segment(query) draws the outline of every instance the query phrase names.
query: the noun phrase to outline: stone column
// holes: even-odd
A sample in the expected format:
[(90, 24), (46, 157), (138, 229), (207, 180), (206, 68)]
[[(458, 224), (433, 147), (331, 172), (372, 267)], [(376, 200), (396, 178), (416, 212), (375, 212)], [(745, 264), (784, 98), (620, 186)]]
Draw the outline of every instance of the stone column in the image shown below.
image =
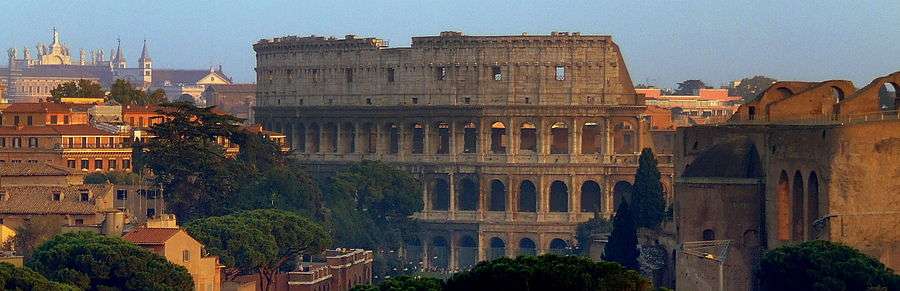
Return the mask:
[(485, 235), (483, 232), (479, 231), (477, 234), (477, 244), (478, 244), (476, 248), (478, 261), (483, 261), (488, 260), (486, 256), (490, 247), (490, 245), (489, 244), (485, 245)]
[(644, 144), (645, 140), (643, 139), (644, 129), (645, 122), (643, 117), (639, 115), (637, 125), (635, 129), (635, 133), (637, 141), (636, 142), (637, 147), (636, 152), (636, 153), (640, 153), (644, 147), (648, 147), (649, 146)]
[(459, 266), (459, 257), (458, 233), (454, 231), (451, 231), (449, 238), (448, 244), (450, 252), (449, 257), (450, 258), (449, 263), (449, 270), (457, 270)]
[(430, 267), (430, 256), (429, 254), (431, 239), (430, 235), (425, 234), (425, 235), (420, 236), (420, 242), (422, 249), (422, 269), (426, 269)]
[(489, 179), (486, 179), (480, 174), (476, 176), (479, 190), (477, 210), (478, 214), (477, 220), (484, 220), (486, 216), (486, 212), (488, 211), (489, 204), (488, 204), (491, 193), (489, 183)]
[(507, 145), (507, 153), (511, 156), (509, 161), (515, 161), (514, 156), (518, 155), (520, 144), (519, 146), (520, 126), (516, 125), (517, 121), (516, 119), (509, 119), (509, 124), (507, 128), (507, 135), (509, 141)]
[(456, 160), (456, 156), (459, 152), (456, 147), (456, 142), (457, 138), (455, 130), (456, 130), (456, 121), (452, 119), (448, 121), (449, 142), (448, 149), (448, 154), (452, 160)]
[(606, 141), (605, 145), (606, 149), (606, 155), (608, 156), (612, 156), (615, 154), (614, 149), (614, 140), (612, 136), (613, 131), (611, 126), (610, 119), (611, 118), (606, 118), (605, 121), (605, 126), (606, 130), (605, 133)]
[(579, 216), (581, 210), (580, 205), (581, 192), (580, 185), (576, 185), (575, 174), (570, 174), (568, 178), (569, 190), (570, 194), (568, 204), (569, 202), (569, 221), (577, 221), (577, 217)]
[(456, 175), (452, 172), (448, 173), (449, 195), (450, 197), (448, 213), (448, 217), (450, 220), (454, 219), (457, 211), (456, 201), (457, 201), (456, 185), (456, 181), (454, 177)]
[(335, 137), (336, 137), (334, 141), (335, 145), (336, 153), (338, 154), (342, 154), (347, 152), (343, 145), (343, 141), (344, 137), (343, 131), (347, 129), (343, 129), (343, 122), (339, 121), (335, 124), (335, 130), (336, 132)]
[(541, 221), (548, 212), (549, 214), (549, 191), (547, 185), (547, 179), (545, 175), (541, 174), (538, 180), (536, 187), (538, 199), (537, 204), (538, 204), (537, 215), (538, 221)]
[(505, 215), (506, 221), (514, 221), (514, 217), (517, 206), (513, 189), (518, 188), (513, 186), (512, 178), (510, 174), (506, 174), (506, 196)]
[[(423, 130), (423, 148), (422, 155), (429, 157), (434, 154), (434, 152), (431, 145), (432, 141), (432, 125), (430, 121), (422, 122)], [(419, 158), (422, 159), (428, 159), (426, 158)]]
[(378, 120), (372, 122), (373, 126), (372, 130), (375, 136), (374, 145), (376, 150), (376, 154), (383, 155), (386, 151), (384, 140), (386, 139), (383, 136), (384, 132), (382, 128), (383, 124)]
[(577, 118), (572, 120), (571, 125), (572, 123), (570, 138), (569, 153), (570, 157), (576, 156), (581, 154), (581, 141), (582, 129), (579, 125), (580, 122)]
[(423, 177), (423, 189), (422, 193), (423, 197), (423, 212), (427, 214), (427, 213), (431, 211), (432, 209), (430, 201), (431, 199), (430, 192), (431, 188), (429, 187), (431, 183), (431, 179), (427, 178), (428, 177)]
[(359, 153), (359, 156), (363, 156), (367, 153), (368, 149), (362, 145), (364, 144), (363, 140), (368, 138), (367, 136), (363, 136), (363, 132), (362, 128), (364, 127), (364, 123), (353, 123), (355, 128), (354, 133), (354, 143), (355, 153)]

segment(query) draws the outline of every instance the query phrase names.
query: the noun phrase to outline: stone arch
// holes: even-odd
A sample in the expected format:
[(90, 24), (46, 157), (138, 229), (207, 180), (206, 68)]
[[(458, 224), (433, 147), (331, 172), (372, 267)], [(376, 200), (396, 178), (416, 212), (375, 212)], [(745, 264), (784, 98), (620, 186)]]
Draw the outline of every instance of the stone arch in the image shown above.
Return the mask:
[(812, 171), (809, 175), (807, 182), (807, 188), (806, 192), (807, 196), (807, 205), (806, 222), (809, 229), (809, 239), (816, 239), (818, 235), (814, 224), (820, 215), (820, 209), (819, 184), (818, 177), (815, 171)]
[(492, 237), (489, 242), (490, 246), (488, 257), (491, 260), (499, 258), (504, 257), (506, 253), (506, 244), (502, 238), (498, 237)]
[(490, 186), (491, 191), (489, 201), (489, 211), (506, 211), (506, 188), (502, 181), (495, 179), (491, 181)]
[(586, 122), (582, 127), (581, 154), (603, 154), (602, 137), (602, 129), (599, 122)]
[(569, 149), (569, 132), (568, 125), (563, 122), (557, 122), (551, 125), (550, 132), (550, 154), (567, 154)]
[(782, 170), (779, 177), (778, 183), (776, 187), (776, 208), (778, 225), (777, 223), (777, 238), (782, 241), (790, 240), (791, 232), (790, 198), (789, 200), (790, 193), (789, 180), (786, 171)]
[(568, 202), (569, 198), (569, 193), (568, 188), (564, 182), (560, 181), (553, 181), (550, 186), (550, 193), (549, 208), (550, 212), (569, 212)]
[(830, 88), (835, 99), (835, 103), (838, 103), (844, 100), (845, 96), (845, 92), (840, 88), (836, 86), (831, 86)]
[(799, 170), (797, 170), (793, 178), (793, 185), (791, 193), (791, 219), (792, 223), (791, 227), (792, 231), (792, 239), (796, 241), (800, 241), (804, 239), (804, 228), (805, 226), (803, 214), (804, 202), (803, 204), (804, 192), (804, 188), (803, 177)]
[(492, 153), (497, 154), (504, 154), (507, 152), (506, 137), (507, 137), (506, 126), (503, 122), (498, 121), (491, 124), (491, 145), (490, 145)]
[(465, 122), (463, 128), (463, 153), (476, 153), (477, 151), (478, 128), (474, 122)]
[(450, 252), (449, 245), (446, 238), (442, 236), (436, 236), (432, 238), (429, 254), (429, 259), (431, 259), (431, 266), (436, 269), (441, 270), (445, 270), (449, 268), (450, 259)]
[(519, 188), (518, 199), (518, 212), (536, 212), (537, 208), (537, 192), (534, 183), (529, 180), (523, 180), (520, 184)]
[(432, 210), (437, 210), (444, 211), (449, 210), (450, 198), (450, 190), (449, 183), (445, 180), (441, 178), (436, 178), (438, 179), (434, 179), (432, 192), (432, 197), (431, 201), (432, 205)]
[(550, 241), (549, 246), (549, 252), (554, 254), (561, 255), (566, 255), (569, 248), (569, 247), (568, 243), (564, 240), (559, 238), (555, 238)]
[(795, 94), (792, 90), (786, 87), (779, 87), (775, 89), (776, 96), (778, 97), (774, 100), (781, 100), (791, 96)]
[(457, 196), (458, 196), (457, 206), (458, 210), (469, 211), (474, 211), (478, 209), (479, 193), (478, 185), (473, 179), (469, 177), (464, 178), (460, 179)]
[(459, 238), (458, 244), (458, 256), (457, 260), (459, 268), (464, 270), (470, 268), (475, 265), (478, 261), (478, 245), (477, 241), (472, 236), (468, 235), (464, 235)]
[(332, 153), (336, 153), (338, 149), (337, 145), (338, 133), (338, 126), (334, 123), (325, 123), (323, 130), (323, 135), (324, 139), (322, 144), (326, 152)]
[(702, 233), (702, 240), (707, 241), (711, 241), (716, 239), (716, 235), (714, 230), (710, 229), (704, 229)]
[(404, 240), (405, 260), (407, 263), (418, 264), (422, 262), (423, 250), (421, 240), (417, 237), (413, 236)]
[(425, 128), (423, 124), (419, 123), (414, 123), (410, 125), (412, 142), (411, 145), (411, 154), (423, 154), (425, 147)]
[(519, 149), (525, 151), (529, 151), (536, 152), (538, 149), (537, 144), (538, 146), (537, 138), (538, 140), (537, 130), (536, 126), (530, 122), (523, 122), (520, 127), (519, 145)]
[(615, 154), (633, 154), (637, 152), (637, 135), (636, 130), (634, 125), (629, 122), (621, 122), (616, 124), (614, 134), (615, 132), (615, 137), (614, 146)]
[(897, 100), (900, 100), (900, 86), (893, 82), (885, 82), (879, 90), (879, 108), (883, 110), (894, 110), (898, 107)]
[(440, 121), (435, 124), (437, 137), (435, 140), (437, 141), (435, 145), (436, 146), (435, 153), (438, 154), (450, 154), (450, 143), (451, 137), (450, 124), (446, 122)]
[(396, 124), (392, 123), (385, 124), (385, 130), (388, 136), (387, 140), (388, 152), (391, 154), (398, 154), (400, 150), (400, 142), (401, 138), (400, 133), (400, 128)]
[(614, 185), (613, 192), (613, 200), (614, 204), (613, 207), (613, 211), (615, 211), (623, 201), (631, 203), (632, 195), (633, 191), (633, 187), (631, 183), (626, 181), (619, 181)]
[(321, 151), (321, 145), (320, 141), (321, 133), (321, 129), (317, 123), (312, 123), (309, 128), (309, 151), (313, 153), (317, 153)]
[(528, 238), (521, 238), (518, 246), (519, 250), (518, 254), (521, 255), (529, 255), (533, 256), (537, 254), (537, 248), (535, 243), (532, 239)]
[(583, 183), (581, 187), (581, 203), (581, 212), (593, 212), (598, 213), (602, 211), (602, 191), (600, 185), (596, 182), (592, 180), (588, 180)]
[(340, 128), (340, 132), (341, 136), (340, 140), (341, 142), (340, 147), (344, 152), (351, 153), (356, 153), (356, 128), (354, 124), (348, 122), (342, 124)]

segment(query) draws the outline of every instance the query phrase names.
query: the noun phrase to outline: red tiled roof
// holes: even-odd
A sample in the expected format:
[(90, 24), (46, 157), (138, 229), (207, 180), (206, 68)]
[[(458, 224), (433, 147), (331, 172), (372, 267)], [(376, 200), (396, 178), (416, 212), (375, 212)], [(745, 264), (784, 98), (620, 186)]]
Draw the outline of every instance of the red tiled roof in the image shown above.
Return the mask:
[(153, 245), (158, 244), (164, 244), (169, 239), (182, 230), (178, 228), (138, 228), (123, 236), (124, 240), (140, 245), (145, 245), (149, 244)]
[(0, 176), (66, 176), (80, 173), (71, 169), (46, 163), (4, 163), (0, 163)]
[(88, 124), (75, 124), (73, 125), (56, 125), (34, 126), (23, 126), (19, 127), (11, 126), (4, 126), (0, 127), (0, 135), (7, 136), (19, 136), (24, 135), (37, 136), (48, 135), (52, 136), (69, 135), (112, 136), (119, 135), (117, 134), (101, 130)]
[[(110, 209), (101, 209), (96, 205), (96, 201), (110, 194), (113, 185), (105, 185), (50, 186), (7, 186), (0, 188), (5, 195), (5, 199), (0, 200), (0, 214), (93, 214)], [(80, 193), (83, 189), (88, 190), (93, 194), (92, 198), (87, 201), (81, 201)], [(58, 192), (62, 194), (61, 201), (53, 201), (53, 192)]]
[(38, 112), (45, 113), (71, 113), (74, 106), (71, 104), (47, 102), (36, 102), (32, 103), (12, 103), (6, 108), (2, 110), (5, 113), (34, 113)]

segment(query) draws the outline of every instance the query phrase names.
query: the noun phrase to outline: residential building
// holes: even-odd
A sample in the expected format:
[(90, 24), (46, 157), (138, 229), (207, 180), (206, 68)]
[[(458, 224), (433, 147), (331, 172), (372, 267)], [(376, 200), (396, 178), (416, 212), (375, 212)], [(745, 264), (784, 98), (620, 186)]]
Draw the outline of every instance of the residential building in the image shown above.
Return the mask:
[(125, 223), (125, 215), (114, 208), (113, 201), (113, 185), (73, 185), (69, 186), (49, 185), (35, 185), (9, 186), (3, 185), (0, 189), (0, 224), (11, 229), (15, 229), (21, 226), (26, 221), (35, 217), (57, 217), (64, 231), (91, 231), (103, 234), (112, 235), (121, 234)]
[(71, 125), (5, 126), (0, 127), (0, 162), (19, 163), (31, 163), (44, 162), (83, 171), (98, 171), (103, 172), (119, 170), (131, 171), (131, 147), (127, 144), (131, 141), (128, 134), (102, 130), (89, 124), (69, 124)]
[[(275, 279), (274, 290), (279, 291), (347, 291), (358, 285), (372, 284), (372, 264), (375, 256), (372, 251), (357, 249), (348, 249), (339, 248), (331, 250), (326, 250), (321, 256), (317, 256), (315, 261), (309, 260), (300, 263), (295, 270), (278, 274)], [(225, 283), (227, 291), (254, 291), (262, 289), (257, 275), (244, 275)]]
[(219, 263), (218, 257), (206, 255), (203, 244), (190, 236), (185, 230), (177, 227), (154, 228), (144, 227), (132, 230), (123, 236), (124, 240), (131, 242), (161, 256), (165, 257), (169, 262), (186, 268), (194, 280), (194, 290), (203, 291), (221, 291), (221, 271), (223, 267)]
[(83, 172), (68, 168), (43, 162), (31, 163), (17, 163), (5, 162), (0, 164), (0, 187), (5, 186), (28, 186), (32, 185), (57, 186), (82, 185), (84, 177)]
[(645, 103), (649, 106), (656, 106), (671, 110), (676, 114), (683, 115), (692, 120), (693, 123), (702, 124), (724, 122), (737, 110), (741, 96), (729, 96), (728, 89), (702, 89), (696, 90), (694, 95), (663, 95), (661, 90), (656, 88), (645, 88), (643, 89), (635, 89), (636, 93), (645, 95)]

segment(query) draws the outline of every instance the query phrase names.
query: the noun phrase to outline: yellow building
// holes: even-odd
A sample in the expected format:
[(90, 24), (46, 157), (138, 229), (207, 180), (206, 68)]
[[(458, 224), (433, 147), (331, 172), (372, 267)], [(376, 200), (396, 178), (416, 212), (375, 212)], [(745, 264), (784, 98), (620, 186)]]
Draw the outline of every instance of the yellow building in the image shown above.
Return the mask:
[(203, 245), (189, 235), (182, 229), (175, 227), (166, 227), (148, 228), (144, 227), (133, 230), (122, 238), (136, 244), (164, 257), (171, 263), (185, 267), (193, 278), (195, 286), (194, 290), (203, 291), (221, 291), (221, 266), (218, 261), (218, 257), (210, 256), (203, 256)]

